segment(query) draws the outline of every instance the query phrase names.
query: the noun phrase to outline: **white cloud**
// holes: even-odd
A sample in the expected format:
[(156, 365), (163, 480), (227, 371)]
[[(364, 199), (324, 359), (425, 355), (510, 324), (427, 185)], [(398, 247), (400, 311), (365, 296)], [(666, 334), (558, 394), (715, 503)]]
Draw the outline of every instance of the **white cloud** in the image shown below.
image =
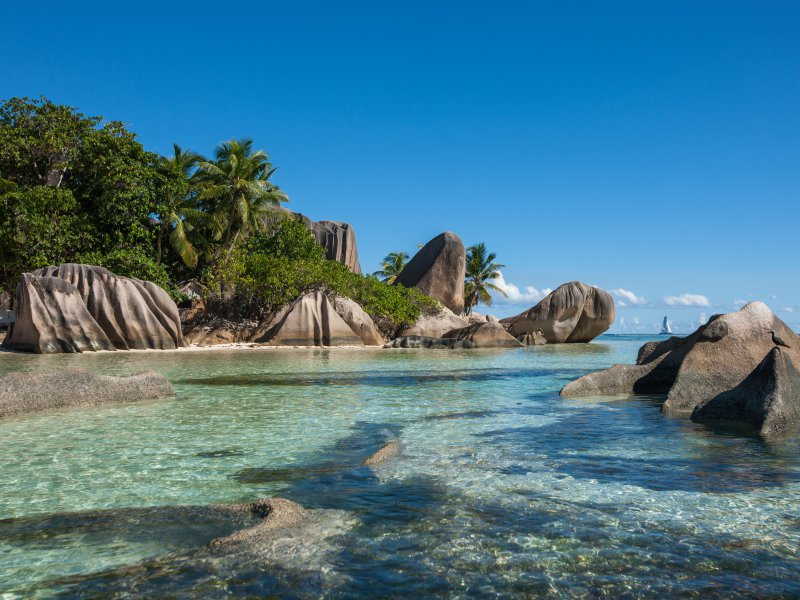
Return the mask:
[(698, 294), (685, 293), (678, 296), (669, 296), (664, 298), (665, 303), (670, 306), (698, 306), (703, 307), (712, 306), (708, 298), (702, 295)]
[(495, 296), (495, 301), (500, 302), (506, 302), (514, 304), (537, 302), (542, 299), (553, 290), (549, 288), (545, 288), (540, 290), (532, 286), (527, 286), (522, 290), (514, 284), (505, 281), (502, 272), (498, 272), (498, 277), (491, 282), (507, 294), (507, 299), (499, 294)]
[(699, 315), (698, 320), (699, 325), (703, 325), (707, 323), (708, 319), (708, 318), (705, 312), (701, 312)]
[(794, 307), (788, 306), (786, 306), (781, 309), (785, 312), (790, 313), (796, 312), (795, 311)]
[(626, 302), (632, 304), (637, 305), (646, 304), (646, 299), (642, 297), (638, 296), (633, 292), (622, 288), (612, 290), (612, 292), (623, 301), (619, 302), (621, 306), (626, 306)]

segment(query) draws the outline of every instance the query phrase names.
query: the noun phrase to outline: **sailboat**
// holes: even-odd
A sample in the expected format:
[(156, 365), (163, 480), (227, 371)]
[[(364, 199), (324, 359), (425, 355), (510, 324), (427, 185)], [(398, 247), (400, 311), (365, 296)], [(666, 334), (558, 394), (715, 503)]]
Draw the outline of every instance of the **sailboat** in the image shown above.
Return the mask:
[(661, 332), (659, 332), (663, 335), (669, 335), (673, 333), (670, 326), (667, 316), (664, 316)]

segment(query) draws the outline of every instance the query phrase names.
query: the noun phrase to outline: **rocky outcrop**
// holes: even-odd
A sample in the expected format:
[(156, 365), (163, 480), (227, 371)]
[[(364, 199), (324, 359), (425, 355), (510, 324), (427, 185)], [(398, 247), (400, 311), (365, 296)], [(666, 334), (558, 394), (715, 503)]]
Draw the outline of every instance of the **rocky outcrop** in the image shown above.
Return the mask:
[(64, 264), (57, 267), (51, 266), (23, 275), (18, 286), (15, 305), (16, 321), (3, 345), (9, 349), (40, 353), (81, 352), (89, 350), (174, 349), (183, 345), (183, 340), (177, 306), (165, 291), (153, 283), (119, 276), (101, 267), (78, 264)]
[(280, 346), (340, 346), (363, 345), (362, 341), (334, 309), (326, 296), (321, 292), (317, 291), (302, 296), (282, 309), (278, 313), (263, 330), (255, 335), (253, 341), (261, 344)]
[(266, 225), (274, 224), (277, 219), (289, 217), (299, 220), (312, 232), (317, 243), (325, 249), (327, 259), (337, 261), (349, 267), (352, 272), (360, 274), (361, 270), (358, 255), (356, 238), (353, 226), (349, 223), (337, 221), (314, 221), (302, 214), (294, 212), (285, 207), (274, 207), (266, 216)]
[(210, 346), (222, 344), (228, 344), (252, 342), (259, 332), (259, 322), (254, 320), (232, 320), (221, 318), (214, 319), (190, 326), (185, 335), (185, 339), (188, 344), (200, 346)]
[(530, 333), (521, 334), (516, 338), (521, 344), (525, 346), (538, 345), (543, 345), (547, 344), (547, 341), (540, 330)]
[(333, 299), (332, 305), (335, 311), (347, 324), (355, 334), (359, 336), (363, 344), (371, 346), (382, 345), (387, 341), (380, 332), (371, 317), (363, 310), (359, 304), (349, 298), (337, 297)]
[(762, 436), (769, 437), (800, 428), (800, 374), (785, 351), (776, 346), (767, 354), (759, 365), (737, 386), (714, 397), (706, 403), (696, 407), (690, 416), (693, 421), (706, 423), (723, 422), (735, 422), (744, 423), (756, 429)]
[(501, 320), (512, 336), (517, 337), (540, 330), (548, 343), (571, 343), (588, 342), (607, 330), (615, 319), (615, 309), (613, 299), (607, 292), (576, 281), (562, 285), (552, 292), (533, 308), (519, 315)]
[(468, 326), (469, 322), (465, 319), (456, 315), (449, 308), (444, 308), (437, 314), (421, 315), (415, 324), (408, 327), (401, 332), (401, 336), (418, 336), (438, 338), (450, 331)]
[(443, 338), (461, 340), (467, 340), (472, 342), (474, 348), (514, 348), (521, 347), (522, 343), (510, 335), (499, 322), (479, 322), (460, 329), (453, 330), (444, 334)]
[(393, 284), (408, 287), (415, 287), (427, 295), (437, 300), (456, 314), (460, 314), (464, 307), (464, 283), (466, 252), (463, 241), (453, 232), (444, 232), (431, 240), (413, 257), (400, 273)]
[(438, 349), (467, 349), (474, 348), (475, 344), (469, 340), (460, 340), (452, 338), (439, 338), (420, 336), (401, 336), (387, 343), (383, 348), (415, 348)]
[[(683, 338), (674, 337), (659, 343), (650, 342), (641, 347), (636, 365), (619, 365), (584, 376), (564, 387), (562, 396), (576, 396), (637, 393), (667, 395), (661, 411), (671, 414), (690, 416), (697, 419), (741, 421), (755, 426), (767, 436), (781, 429), (798, 428), (800, 424), (793, 415), (800, 400), (797, 394), (795, 365), (800, 364), (800, 339), (762, 302), (751, 302), (735, 313), (716, 315), (692, 334)], [(791, 347), (777, 350), (770, 336), (773, 330)], [(746, 407), (742, 404), (744, 398), (750, 398)]]
[(61, 371), (39, 374), (14, 372), (0, 377), (0, 418), (57, 409), (96, 406), (168, 398), (176, 396), (173, 388), (162, 374), (152, 371), (137, 374), (126, 377), (117, 377), (91, 374), (85, 371)]
[(337, 261), (349, 267), (352, 272), (360, 274), (361, 270), (358, 255), (355, 233), (352, 225), (344, 222), (334, 221), (310, 221), (306, 224), (312, 232), (318, 244), (325, 249), (327, 259)]

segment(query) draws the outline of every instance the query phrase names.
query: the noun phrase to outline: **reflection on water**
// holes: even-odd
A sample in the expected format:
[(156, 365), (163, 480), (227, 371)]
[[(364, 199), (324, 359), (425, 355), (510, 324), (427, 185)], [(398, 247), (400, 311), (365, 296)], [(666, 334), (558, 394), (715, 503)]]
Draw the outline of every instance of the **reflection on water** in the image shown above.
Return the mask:
[[(598, 343), (484, 352), (341, 350), (134, 353), (41, 357), (0, 354), (0, 371), (81, 368), (107, 373), (126, 373), (151, 368), (164, 372), (179, 391), (176, 400), (20, 417), (0, 423), (0, 565), (0, 590), (91, 596), (125, 595), (199, 597), (270, 595), (351, 597), (404, 595), (655, 596), (796, 596), (800, 531), (800, 445), (795, 437), (773, 443), (660, 415), (660, 397), (560, 399), (558, 389), (579, 374), (618, 362), (632, 362), (642, 339), (605, 335)], [(208, 559), (201, 550), (206, 541), (244, 525), (228, 514), (196, 508), (202, 505), (248, 501), (267, 495), (285, 496), (308, 507), (328, 510), (275, 547), (248, 548), (246, 554)], [(402, 440), (404, 453), (372, 470), (361, 461), (390, 439)]]

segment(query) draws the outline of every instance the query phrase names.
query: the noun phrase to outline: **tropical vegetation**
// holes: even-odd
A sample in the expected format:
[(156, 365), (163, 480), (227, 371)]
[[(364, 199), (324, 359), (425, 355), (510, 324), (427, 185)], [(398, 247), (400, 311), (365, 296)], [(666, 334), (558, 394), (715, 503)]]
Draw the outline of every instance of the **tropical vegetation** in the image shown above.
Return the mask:
[(155, 281), (179, 299), (178, 283), (193, 278), (212, 290), (211, 303), (222, 313), (240, 316), (263, 316), (304, 292), (318, 289), (356, 299), (387, 334), (416, 319), (420, 312), (439, 310), (435, 302), (413, 289), (383, 285), (377, 277), (357, 275), (338, 262), (325, 260), (323, 251), (305, 225), (277, 208), (289, 198), (272, 180), (276, 169), (265, 152), (256, 149), (250, 139), (233, 139), (219, 145), (210, 159), (175, 144), (170, 157), (147, 151), (123, 123), (85, 115), (72, 107), (57, 104), (46, 99), (12, 98), (0, 103), (0, 293), (13, 294), (21, 273), (52, 264), (81, 262), (105, 266), (117, 274)]
[(373, 273), (374, 276), (380, 278), (382, 282), (389, 284), (393, 283), (405, 266), (410, 256), (401, 250), (400, 252), (392, 252), (386, 255), (381, 264), (381, 269)]
[(496, 292), (507, 298), (506, 292), (492, 282), (501, 277), (500, 270), (506, 266), (495, 262), (496, 254), (488, 252), (486, 245), (482, 242), (471, 246), (467, 249), (466, 260), (464, 292), (465, 298), (465, 314), (469, 315), (474, 307), (480, 303), (484, 303), (489, 307), (492, 303), (492, 297), (491, 292)]

